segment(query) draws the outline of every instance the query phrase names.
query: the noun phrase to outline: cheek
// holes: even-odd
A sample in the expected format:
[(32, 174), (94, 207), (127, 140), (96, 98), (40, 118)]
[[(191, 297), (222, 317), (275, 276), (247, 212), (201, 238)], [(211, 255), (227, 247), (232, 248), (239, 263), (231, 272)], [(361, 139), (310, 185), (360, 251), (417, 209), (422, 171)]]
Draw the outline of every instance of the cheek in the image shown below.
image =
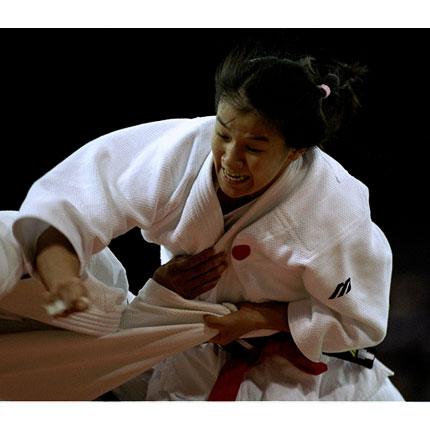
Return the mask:
[(212, 142), (212, 152), (215, 165), (218, 171), (221, 167), (222, 163), (222, 159), (225, 153), (225, 146), (224, 142), (220, 141), (221, 140), (215, 138)]
[(222, 151), (219, 144), (214, 140), (212, 140), (211, 147), (212, 152), (214, 161), (216, 166), (218, 166), (220, 162), (221, 154), (222, 156)]
[(267, 159), (254, 160), (252, 164), (252, 169), (251, 169), (255, 183), (259, 185), (264, 185), (269, 182), (278, 175), (284, 164), (285, 163), (281, 162), (280, 156), (278, 153), (277, 157), (271, 157)]

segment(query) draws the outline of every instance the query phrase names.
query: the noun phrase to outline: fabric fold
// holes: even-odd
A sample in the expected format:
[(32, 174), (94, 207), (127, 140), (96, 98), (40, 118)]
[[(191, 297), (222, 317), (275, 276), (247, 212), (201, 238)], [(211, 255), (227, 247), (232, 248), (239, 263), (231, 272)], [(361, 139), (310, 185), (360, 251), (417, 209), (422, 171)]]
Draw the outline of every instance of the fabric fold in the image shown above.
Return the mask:
[[(4, 400), (91, 400), (148, 370), (164, 358), (206, 342), (217, 334), (217, 330), (206, 327), (203, 322), (203, 315), (208, 314), (221, 316), (229, 313), (236, 308), (230, 305), (211, 304), (182, 298), (151, 280), (144, 286), (140, 295), (121, 313), (119, 304), (104, 314), (96, 311), (73, 314), (65, 318), (53, 319), (42, 312), (43, 287), (32, 279), (20, 283), (8, 297), (0, 302), (0, 308), (68, 330), (41, 330), (22, 333), (4, 334), (0, 336), (0, 398)], [(106, 289), (105, 294), (99, 295), (98, 304), (108, 304), (106, 290), (113, 299), (113, 289), (89, 276), (87, 283), (91, 291)], [(123, 292), (119, 292), (117, 297), (122, 297)]]
[(18, 211), (1, 211), (0, 214), (0, 298), (4, 295), (8, 294), (21, 277), (24, 272), (24, 261), (22, 257), (20, 248), (12, 233), (11, 227), (18, 215)]

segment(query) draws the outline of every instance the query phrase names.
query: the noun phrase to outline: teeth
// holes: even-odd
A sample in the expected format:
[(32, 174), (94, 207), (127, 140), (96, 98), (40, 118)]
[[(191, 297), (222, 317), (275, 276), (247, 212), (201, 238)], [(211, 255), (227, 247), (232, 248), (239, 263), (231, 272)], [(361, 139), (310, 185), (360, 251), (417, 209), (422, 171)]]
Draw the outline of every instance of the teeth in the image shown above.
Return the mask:
[(242, 175), (238, 174), (233, 174), (235, 173), (227, 172), (224, 168), (223, 170), (224, 174), (229, 180), (239, 182), (244, 180), (247, 179), (247, 176)]

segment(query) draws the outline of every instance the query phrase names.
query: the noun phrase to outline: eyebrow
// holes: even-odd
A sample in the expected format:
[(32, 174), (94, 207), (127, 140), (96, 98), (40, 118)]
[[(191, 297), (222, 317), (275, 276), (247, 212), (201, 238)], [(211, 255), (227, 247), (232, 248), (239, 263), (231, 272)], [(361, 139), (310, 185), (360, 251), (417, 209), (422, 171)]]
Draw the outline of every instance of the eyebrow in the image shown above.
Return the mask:
[(225, 124), (217, 115), (216, 119), (219, 123), (225, 127), (225, 128), (230, 129), (227, 124)]
[[(269, 142), (269, 140), (266, 136), (260, 135), (256, 135), (254, 136), (252, 135), (248, 137), (249, 139), (264, 142)], [(225, 123), (217, 116), (216, 119), (222, 126), (229, 130), (230, 130), (230, 127)]]

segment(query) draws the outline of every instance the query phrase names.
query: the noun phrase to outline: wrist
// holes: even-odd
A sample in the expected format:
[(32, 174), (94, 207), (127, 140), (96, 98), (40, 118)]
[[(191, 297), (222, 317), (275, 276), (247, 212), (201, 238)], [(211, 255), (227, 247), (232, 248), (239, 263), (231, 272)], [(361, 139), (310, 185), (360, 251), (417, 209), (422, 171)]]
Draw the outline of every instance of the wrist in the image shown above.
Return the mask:
[(240, 310), (247, 312), (251, 320), (255, 330), (265, 329), (289, 332), (288, 317), (288, 303), (276, 302), (269, 302), (265, 303), (245, 303), (240, 306)]
[(43, 250), (36, 256), (35, 263), (35, 268), (42, 281), (49, 290), (53, 291), (60, 285), (67, 282), (80, 280), (80, 264), (78, 258), (60, 245), (52, 245), (52, 246)]

